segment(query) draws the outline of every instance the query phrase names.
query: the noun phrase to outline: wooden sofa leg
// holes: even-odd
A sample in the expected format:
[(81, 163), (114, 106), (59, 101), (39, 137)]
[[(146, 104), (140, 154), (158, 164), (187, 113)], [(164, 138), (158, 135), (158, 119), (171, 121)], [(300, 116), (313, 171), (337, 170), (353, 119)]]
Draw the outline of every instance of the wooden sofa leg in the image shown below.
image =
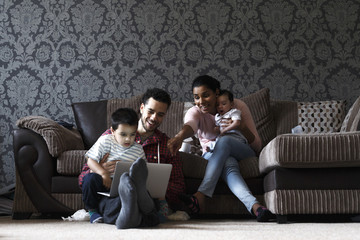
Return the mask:
[(287, 223), (287, 215), (276, 214), (278, 215), (276, 215), (277, 223), (279, 224), (283, 224)]

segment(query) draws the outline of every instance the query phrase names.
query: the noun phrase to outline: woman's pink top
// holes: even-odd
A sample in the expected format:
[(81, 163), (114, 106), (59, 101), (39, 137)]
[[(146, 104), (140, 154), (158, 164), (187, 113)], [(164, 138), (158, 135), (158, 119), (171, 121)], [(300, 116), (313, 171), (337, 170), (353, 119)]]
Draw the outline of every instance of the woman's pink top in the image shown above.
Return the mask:
[[(184, 120), (184, 124), (189, 126), (193, 129), (194, 133), (197, 133), (199, 139), (204, 152), (206, 151), (206, 147), (208, 143), (215, 140), (218, 135), (214, 130), (215, 124), (215, 116), (208, 113), (204, 113), (196, 106), (194, 106), (188, 110), (185, 115)], [(241, 114), (242, 120), (249, 129), (255, 136), (255, 139), (250, 145), (257, 153), (260, 152), (262, 143), (259, 135), (256, 128), (253, 118), (249, 109), (245, 102), (239, 99), (234, 99), (234, 107), (240, 110)]]

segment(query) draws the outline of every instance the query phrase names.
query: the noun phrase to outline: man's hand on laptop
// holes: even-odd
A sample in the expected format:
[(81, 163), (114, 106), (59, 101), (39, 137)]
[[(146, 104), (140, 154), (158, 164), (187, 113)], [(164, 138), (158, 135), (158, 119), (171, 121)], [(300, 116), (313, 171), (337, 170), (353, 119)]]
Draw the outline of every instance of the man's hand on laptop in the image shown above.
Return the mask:
[(103, 180), (103, 184), (107, 189), (111, 189), (110, 188), (112, 181), (112, 180), (109, 173), (105, 173), (101, 175), (101, 176)]
[(109, 153), (105, 154), (103, 158), (102, 158), (100, 162), (101, 166), (111, 174), (113, 174), (115, 169), (116, 161), (107, 161), (107, 159), (109, 155)]

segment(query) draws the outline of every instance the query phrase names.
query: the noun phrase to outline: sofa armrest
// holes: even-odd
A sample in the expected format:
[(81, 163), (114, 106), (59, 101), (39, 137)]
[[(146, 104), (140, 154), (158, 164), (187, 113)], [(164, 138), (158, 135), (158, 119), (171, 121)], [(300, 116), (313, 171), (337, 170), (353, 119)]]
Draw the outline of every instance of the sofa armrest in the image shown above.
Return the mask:
[(20, 119), (16, 122), (16, 125), (21, 128), (26, 128), (31, 130), (37, 133), (43, 137), (47, 145), (49, 152), (53, 157), (57, 157), (63, 152), (69, 150), (84, 150), (84, 145), (80, 133), (75, 129), (70, 130), (60, 125), (54, 121), (45, 117), (39, 116), (28, 116)]
[(348, 132), (321, 134), (286, 134), (280, 135), (273, 139), (261, 152), (259, 158), (259, 167), (261, 173), (266, 173), (277, 167), (294, 168), (319, 168), (342, 167), (360, 167), (360, 131), (355, 132)]
[(16, 129), (13, 133), (13, 142), (15, 165), (21, 181), (28, 196), (33, 204), (39, 212), (47, 213), (62, 212), (72, 212), (72, 210), (64, 206), (51, 196), (51, 186), (52, 178), (55, 174), (56, 168), (55, 166), (56, 162), (51, 156), (48, 150), (48, 148), (43, 137), (31, 130), (27, 129)]

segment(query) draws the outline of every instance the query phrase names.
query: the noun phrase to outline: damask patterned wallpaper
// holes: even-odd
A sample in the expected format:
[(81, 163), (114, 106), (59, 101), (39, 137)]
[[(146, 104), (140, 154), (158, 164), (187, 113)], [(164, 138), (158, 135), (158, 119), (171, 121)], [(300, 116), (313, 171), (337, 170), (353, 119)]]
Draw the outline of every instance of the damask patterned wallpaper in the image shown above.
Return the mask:
[(359, 12), (360, 4), (358, 0), (210, 0), (44, 0), (1, 0), (0, 5), (0, 163), (0, 189), (14, 182), (15, 176), (12, 147), (12, 131), (18, 118), (28, 115), (40, 115), (74, 123), (71, 102), (92, 101), (117, 97), (128, 97), (142, 93), (147, 87), (159, 87), (167, 90), (175, 100), (191, 100), (191, 80), (201, 74), (209, 74), (221, 80), (223, 88), (231, 89), (238, 98), (264, 87), (269, 87), (273, 98), (310, 101), (334, 99), (346, 99), (350, 105), (360, 94), (360, 21)]

